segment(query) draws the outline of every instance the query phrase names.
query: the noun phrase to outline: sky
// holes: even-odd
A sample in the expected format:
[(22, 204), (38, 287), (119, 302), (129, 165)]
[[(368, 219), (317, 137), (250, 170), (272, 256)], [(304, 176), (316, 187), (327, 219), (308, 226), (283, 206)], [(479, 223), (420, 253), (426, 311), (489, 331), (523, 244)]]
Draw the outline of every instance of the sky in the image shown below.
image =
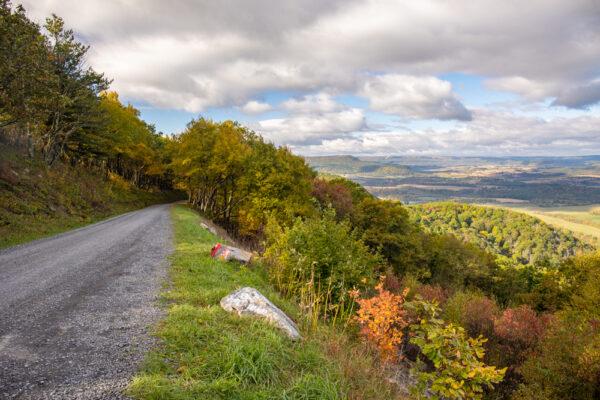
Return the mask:
[(236, 0), (25, 0), (23, 4), (32, 19), (41, 22), (52, 13), (62, 16), (80, 40), (91, 46), (87, 62), (113, 80), (111, 89), (140, 110), (143, 118), (165, 134), (182, 132), (191, 118), (235, 119), (278, 145), (286, 145), (299, 154), (506, 156), (555, 156), (600, 154), (600, 0), (408, 0), (386, 1), (356, 0)]

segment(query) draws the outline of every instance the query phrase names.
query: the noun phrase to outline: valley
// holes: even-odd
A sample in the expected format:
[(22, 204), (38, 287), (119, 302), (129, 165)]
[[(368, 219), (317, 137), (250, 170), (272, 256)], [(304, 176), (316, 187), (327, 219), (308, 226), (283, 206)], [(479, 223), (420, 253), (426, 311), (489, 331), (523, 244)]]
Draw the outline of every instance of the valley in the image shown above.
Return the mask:
[(570, 157), (519, 157), (503, 158), (481, 157), (423, 157), (401, 156), (379, 157), (328, 156), (324, 157), (308, 157), (307, 162), (322, 174), (340, 175), (359, 183), (380, 198), (397, 199), (407, 204), (449, 200), (471, 203), (526, 207), (540, 207), (589, 206), (600, 203), (600, 156)]

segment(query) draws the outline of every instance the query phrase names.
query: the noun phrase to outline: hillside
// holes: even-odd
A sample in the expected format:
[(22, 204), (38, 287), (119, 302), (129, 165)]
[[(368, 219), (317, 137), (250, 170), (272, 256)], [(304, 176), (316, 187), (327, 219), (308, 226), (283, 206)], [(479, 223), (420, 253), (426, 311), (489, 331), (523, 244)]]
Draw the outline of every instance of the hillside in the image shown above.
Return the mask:
[(108, 177), (87, 168), (76, 168), (64, 163), (57, 163), (50, 168), (39, 158), (31, 159), (12, 147), (0, 143), (0, 248), (39, 238), (94, 222), (110, 216), (158, 203), (171, 202), (178, 198), (176, 194), (138, 189), (118, 176), (110, 173)]
[(468, 242), (475, 243), (480, 247), (497, 255), (502, 260), (509, 260), (522, 264), (533, 264), (543, 261), (548, 261), (554, 265), (562, 259), (584, 251), (590, 251), (592, 247), (576, 238), (570, 232), (556, 229), (537, 218), (525, 214), (504, 209), (464, 204), (453, 202), (439, 202), (412, 206), (408, 207), (412, 219), (427, 231), (433, 233), (450, 233)]
[(410, 174), (411, 171), (409, 167), (402, 165), (390, 164), (377, 160), (369, 161), (350, 155), (342, 155), (338, 156), (323, 156), (307, 157), (306, 162), (313, 168), (321, 173), (328, 174), (357, 174), (361, 176), (385, 177), (388, 176), (404, 176)]
[[(600, 243), (600, 207), (596, 205), (571, 206), (553, 207), (533, 207), (526, 205), (507, 205), (505, 207), (515, 211), (530, 215), (540, 219), (546, 223), (559, 229), (565, 229), (571, 231), (579, 238), (597, 247)], [(487, 205), (485, 206), (502, 207), (497, 205)]]

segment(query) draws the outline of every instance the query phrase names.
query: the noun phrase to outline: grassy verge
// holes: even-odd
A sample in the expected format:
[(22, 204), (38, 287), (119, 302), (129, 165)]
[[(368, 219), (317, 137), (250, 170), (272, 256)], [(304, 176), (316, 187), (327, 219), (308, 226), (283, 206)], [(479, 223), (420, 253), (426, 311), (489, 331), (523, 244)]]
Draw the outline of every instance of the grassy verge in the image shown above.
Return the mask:
[(0, 144), (0, 248), (3, 248), (41, 238), (96, 222), (106, 218), (153, 204), (175, 201), (176, 197), (173, 193), (163, 193), (144, 191), (131, 186), (117, 176), (105, 177), (82, 166), (73, 167), (58, 163), (49, 169), (40, 159), (30, 159), (17, 151), (5, 145)]
[(315, 333), (302, 328), (304, 339), (294, 344), (278, 330), (265, 322), (251, 318), (242, 318), (225, 312), (219, 305), (220, 299), (235, 289), (245, 286), (255, 287), (293, 318), (299, 320), (299, 310), (294, 304), (281, 298), (270, 286), (262, 268), (258, 266), (248, 267), (212, 260), (209, 256), (210, 247), (218, 239), (199, 225), (198, 214), (184, 206), (174, 206), (173, 211), (175, 246), (170, 274), (172, 285), (163, 295), (168, 305), (167, 315), (157, 328), (160, 345), (148, 355), (145, 365), (130, 385), (129, 394), (138, 399), (392, 399), (397, 397), (377, 366), (371, 353), (363, 345), (352, 340), (345, 334), (330, 327), (321, 326)]

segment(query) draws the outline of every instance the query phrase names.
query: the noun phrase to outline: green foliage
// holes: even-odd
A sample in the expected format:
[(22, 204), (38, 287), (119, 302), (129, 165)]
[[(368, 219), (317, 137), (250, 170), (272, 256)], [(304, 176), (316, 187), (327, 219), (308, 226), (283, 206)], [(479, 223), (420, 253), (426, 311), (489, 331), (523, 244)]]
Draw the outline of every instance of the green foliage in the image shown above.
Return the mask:
[(180, 194), (168, 191), (164, 192), (141, 190), (116, 175), (111, 174), (108, 178), (98, 171), (72, 167), (68, 164), (58, 163), (52, 168), (48, 168), (43, 160), (37, 157), (32, 159), (25, 157), (13, 148), (0, 143), (0, 248), (47, 236), (94, 222), (115, 215), (154, 204), (174, 201), (180, 198)]
[(310, 198), (311, 184), (315, 174), (304, 162), (302, 158), (293, 155), (289, 150), (266, 143), (258, 135), (234, 122), (229, 121), (218, 123), (203, 119), (191, 122), (185, 132), (175, 138), (170, 146), (173, 170), (176, 175), (179, 187), (187, 191), (190, 203), (208, 216), (223, 224), (233, 232), (254, 239), (261, 234), (269, 216), (272, 215), (282, 223), (291, 223), (297, 215), (306, 216), (314, 213), (314, 208)]
[(478, 292), (466, 291), (458, 291), (444, 303), (443, 314), (445, 320), (464, 327), (471, 337), (477, 337), (481, 335), (489, 338), (493, 334), (494, 328), (494, 323), (500, 312), (498, 307), (493, 300)]
[[(224, 311), (219, 305), (220, 298), (243, 285), (255, 287), (293, 318), (297, 319), (301, 312), (294, 304), (281, 298), (269, 283), (259, 264), (249, 268), (212, 259), (209, 255), (211, 246), (219, 239), (200, 226), (197, 213), (183, 206), (174, 206), (173, 211), (175, 243), (171, 272), (172, 286), (162, 295), (168, 306), (167, 316), (158, 327), (159, 346), (147, 355), (145, 364), (129, 386), (128, 394), (137, 399), (308, 399), (313, 400), (359, 398), (367, 400), (395, 398), (392, 386), (376, 373), (372, 357), (368, 354), (355, 352), (346, 334), (322, 325), (315, 331), (306, 331), (302, 325), (303, 341), (293, 343), (275, 327), (262, 320), (241, 317)], [(330, 352), (329, 347), (340, 348), (336, 354)]]
[(597, 398), (600, 393), (600, 325), (600, 253), (576, 257), (565, 262), (563, 269), (570, 282), (571, 299), (567, 307), (557, 315), (539, 344), (538, 349), (523, 365), (522, 372), (525, 383), (520, 387), (515, 396), (516, 399), (586, 399)]
[(597, 320), (591, 320), (575, 310), (561, 313), (539, 345), (539, 351), (535, 353), (526, 361), (521, 370), (525, 383), (518, 389), (513, 398), (521, 400), (538, 399), (557, 400), (568, 399), (579, 400), (599, 398), (600, 392), (600, 382), (598, 378), (600, 374), (600, 326)]
[(568, 289), (571, 294), (569, 304), (569, 308), (578, 312), (589, 318), (600, 319), (600, 252), (583, 255), (566, 260), (561, 268), (562, 275), (568, 282)]
[(272, 226), (269, 234), (265, 256), (270, 265), (270, 275), (277, 288), (289, 295), (297, 297), (306, 305), (311, 307), (310, 313), (317, 316), (338, 315), (350, 301), (348, 294), (349, 289), (372, 287), (376, 272), (381, 263), (380, 257), (370, 253), (368, 248), (350, 229), (348, 222), (337, 223), (333, 212), (326, 212), (323, 217), (305, 220), (297, 219), (293, 226), (282, 229), (277, 226)]
[(418, 276), (424, 274), (423, 269), (424, 257), (419, 232), (414, 224), (409, 221), (407, 210), (398, 202), (381, 200), (373, 198), (365, 198), (356, 205), (351, 218), (353, 225), (362, 235), (364, 241), (372, 251), (378, 251), (389, 263), (397, 275), (412, 274)]
[(423, 250), (426, 256), (426, 274), (421, 276), (422, 280), (429, 283), (438, 284), (450, 288), (459, 289), (467, 287), (473, 287), (488, 292), (492, 289), (497, 267), (493, 256), (472, 244), (463, 242), (451, 235), (426, 235), (424, 239)]
[(518, 264), (526, 265), (547, 261), (553, 266), (557, 266), (562, 259), (591, 248), (577, 239), (571, 234), (564, 231), (558, 231), (538, 219), (524, 214), (503, 209), (477, 206), (452, 202), (442, 202), (411, 206), (409, 210), (413, 219), (429, 232), (440, 234), (450, 233), (468, 242), (474, 243), (481, 248), (497, 255), (499, 263), (511, 265)]
[(411, 305), (420, 315), (420, 323), (414, 325), (410, 328), (414, 336), (410, 339), (411, 343), (419, 346), (422, 354), (432, 366), (432, 370), (422, 361), (418, 362), (412, 371), (417, 377), (415, 394), (418, 398), (441, 399), (482, 399), (484, 390), (501, 381), (506, 369), (499, 370), (492, 366), (487, 366), (481, 361), (485, 353), (482, 345), (487, 341), (484, 337), (469, 338), (462, 327), (452, 324), (446, 324), (438, 316), (439, 310), (436, 304), (420, 301), (414, 301)]

